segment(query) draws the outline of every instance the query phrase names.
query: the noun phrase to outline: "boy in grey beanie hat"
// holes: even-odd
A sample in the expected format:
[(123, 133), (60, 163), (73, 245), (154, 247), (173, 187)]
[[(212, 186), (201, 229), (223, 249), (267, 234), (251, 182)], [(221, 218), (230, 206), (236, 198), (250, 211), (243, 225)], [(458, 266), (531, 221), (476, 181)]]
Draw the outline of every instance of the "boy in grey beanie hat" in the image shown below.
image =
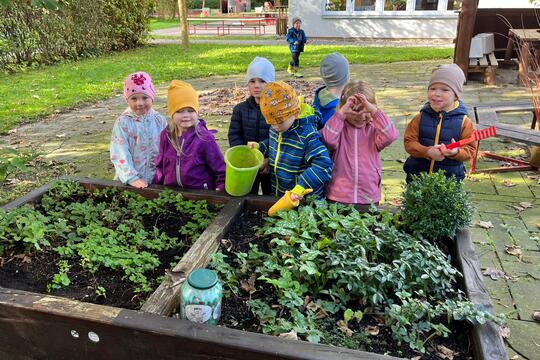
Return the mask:
[(289, 49), (291, 53), (292, 60), (291, 60), (287, 69), (288, 73), (296, 77), (303, 77), (299, 70), (299, 62), (300, 54), (304, 51), (304, 47), (308, 40), (306, 35), (304, 31), (300, 28), (302, 23), (301, 19), (298, 17), (294, 17), (292, 20), (292, 27), (287, 30), (286, 40), (289, 45)]
[(262, 80), (267, 83), (275, 81), (275, 69), (272, 63), (268, 59), (261, 57), (255, 57), (253, 61), (248, 65), (247, 76), (247, 80), (248, 84), (252, 79), (258, 78)]
[(407, 174), (406, 182), (409, 183), (414, 180), (414, 176), (424, 172), (430, 173), (442, 170), (447, 177), (454, 177), (461, 182), (465, 176), (465, 168), (463, 163), (472, 159), (476, 155), (477, 142), (468, 143), (458, 148), (448, 149), (447, 145), (455, 141), (471, 137), (474, 131), (474, 125), (468, 114), (467, 106), (458, 98), (462, 95), (465, 76), (460, 67), (455, 64), (445, 64), (438, 67), (434, 70), (429, 81), (427, 92), (428, 101), (414, 118), (408, 123), (404, 137), (404, 144), (406, 152), (410, 154), (404, 165), (404, 169)]
[(458, 65), (453, 63), (454, 64), (446, 64), (438, 66), (433, 72), (429, 83), (428, 88), (433, 84), (437, 83), (441, 83), (446, 85), (451, 88), (458, 99), (461, 97), (463, 90), (463, 84), (465, 83), (466, 79), (462, 69)]
[(343, 55), (338, 52), (335, 52), (326, 56), (321, 63), (320, 68), (320, 73), (325, 85), (315, 91), (313, 106), (316, 110), (320, 111), (322, 116), (322, 127), (326, 122), (335, 112), (339, 103), (341, 93), (345, 85), (348, 83), (350, 75), (349, 68), (349, 62)]

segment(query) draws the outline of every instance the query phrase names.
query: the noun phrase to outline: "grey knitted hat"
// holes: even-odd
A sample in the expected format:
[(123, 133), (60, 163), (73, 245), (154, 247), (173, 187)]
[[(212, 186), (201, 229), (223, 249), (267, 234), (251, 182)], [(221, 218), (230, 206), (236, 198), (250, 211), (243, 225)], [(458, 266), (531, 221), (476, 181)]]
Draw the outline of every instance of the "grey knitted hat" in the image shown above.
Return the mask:
[(454, 64), (445, 64), (437, 67), (433, 72), (429, 83), (428, 88), (435, 83), (442, 83), (446, 85), (452, 89), (456, 95), (458, 99), (461, 97), (463, 90), (463, 86), (466, 80), (465, 76), (462, 70), (458, 65)]
[(298, 20), (301, 24), (302, 22), (302, 21), (300, 17), (293, 17), (292, 22), (293, 27), (294, 25)]
[(349, 80), (350, 75), (349, 68), (349, 62), (343, 55), (338, 52), (335, 52), (331, 54), (326, 56), (321, 63), (320, 68), (320, 72), (321, 76), (327, 87), (337, 87), (345, 85)]

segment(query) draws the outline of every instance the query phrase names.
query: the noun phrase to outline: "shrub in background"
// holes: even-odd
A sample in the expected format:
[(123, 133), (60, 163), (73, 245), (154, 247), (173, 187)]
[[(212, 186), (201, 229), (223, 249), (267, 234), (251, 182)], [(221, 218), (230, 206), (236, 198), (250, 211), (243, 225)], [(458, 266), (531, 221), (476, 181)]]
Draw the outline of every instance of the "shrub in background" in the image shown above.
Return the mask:
[(0, 69), (13, 70), (19, 67), (53, 63), (66, 59), (70, 60), (91, 56), (96, 56), (109, 51), (129, 49), (141, 45), (148, 28), (148, 15), (152, 12), (154, 0), (103, 0), (99, 1), (74, 0), (62, 3), (58, 11), (52, 11), (45, 8), (32, 6), (30, 1), (14, 1), (0, 7)]
[(403, 209), (402, 214), (403, 224), (409, 232), (416, 236), (420, 236), (428, 240), (440, 240), (454, 237), (458, 229), (469, 225), (472, 219), (473, 211), (473, 206), (468, 194), (464, 190), (462, 183), (452, 178), (446, 178), (444, 172), (440, 171), (431, 175), (424, 173), (414, 179), (405, 189), (403, 195)]

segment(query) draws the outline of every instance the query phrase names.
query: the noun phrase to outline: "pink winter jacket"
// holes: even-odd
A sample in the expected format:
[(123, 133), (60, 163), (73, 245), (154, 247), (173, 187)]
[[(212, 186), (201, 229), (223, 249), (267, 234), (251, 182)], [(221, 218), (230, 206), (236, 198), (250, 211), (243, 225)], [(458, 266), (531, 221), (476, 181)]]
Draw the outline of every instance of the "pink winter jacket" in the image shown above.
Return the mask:
[(342, 203), (357, 204), (363, 204), (378, 203), (381, 198), (381, 163), (379, 152), (398, 138), (399, 133), (394, 124), (383, 111), (378, 110), (371, 123), (362, 128), (355, 128), (345, 120), (345, 116), (337, 112), (330, 118), (321, 131), (324, 141), (332, 153), (332, 158), (334, 162), (334, 167), (331, 181), (326, 188), (326, 197), (331, 200)]

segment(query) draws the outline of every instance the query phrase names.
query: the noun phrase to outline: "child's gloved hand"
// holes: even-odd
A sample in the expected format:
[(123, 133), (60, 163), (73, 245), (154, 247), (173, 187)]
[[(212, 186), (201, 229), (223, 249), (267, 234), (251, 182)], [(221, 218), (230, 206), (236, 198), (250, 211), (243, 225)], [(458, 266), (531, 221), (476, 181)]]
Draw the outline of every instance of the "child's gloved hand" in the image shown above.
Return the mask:
[(305, 189), (297, 184), (292, 191), (288, 191), (268, 210), (268, 215), (272, 217), (280, 210), (289, 210), (294, 208), (298, 206), (302, 198), (306, 195), (312, 192), (312, 189)]
[(441, 161), (444, 160), (445, 156), (441, 151), (441, 147), (440, 145), (437, 145), (430, 147), (427, 152), (428, 157), (433, 160), (437, 161)]
[[(446, 157), (449, 156), (453, 156), (457, 154), (459, 152), (459, 148), (448, 150), (445, 144), (443, 144), (440, 146), (440, 150), (442, 154)], [(453, 143), (456, 141), (452, 138), (451, 142)]]
[(147, 182), (141, 179), (137, 179), (128, 184), (136, 188), (144, 188), (148, 187), (148, 186)]

